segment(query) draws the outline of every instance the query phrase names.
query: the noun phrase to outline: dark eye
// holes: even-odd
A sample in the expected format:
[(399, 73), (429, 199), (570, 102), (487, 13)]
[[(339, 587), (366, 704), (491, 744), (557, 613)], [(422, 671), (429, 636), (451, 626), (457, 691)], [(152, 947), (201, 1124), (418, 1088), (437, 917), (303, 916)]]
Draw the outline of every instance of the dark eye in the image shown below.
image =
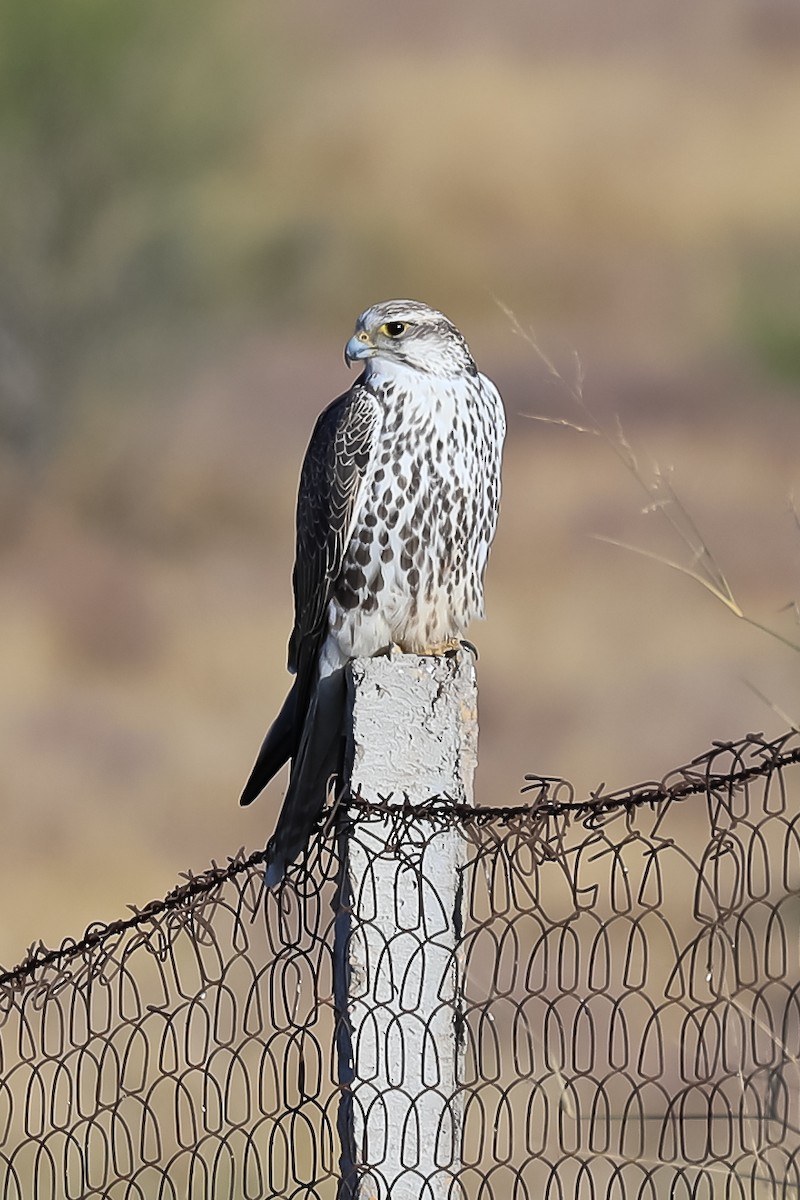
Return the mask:
[(382, 331), (391, 338), (399, 338), (405, 333), (408, 328), (408, 323), (400, 321), (389, 321), (382, 326)]

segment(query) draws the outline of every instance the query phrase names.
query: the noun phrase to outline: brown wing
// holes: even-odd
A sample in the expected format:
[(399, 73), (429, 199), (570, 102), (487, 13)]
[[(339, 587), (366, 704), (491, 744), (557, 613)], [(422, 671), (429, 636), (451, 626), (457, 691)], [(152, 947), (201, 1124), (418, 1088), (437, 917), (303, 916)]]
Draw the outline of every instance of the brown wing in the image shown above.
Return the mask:
[(296, 523), (296, 556), (293, 574), (295, 605), (295, 625), (289, 642), (288, 663), (290, 671), (297, 672), (299, 688), (297, 719), (302, 723), (309, 686), (315, 672), (317, 659), (327, 631), (327, 611), (334, 583), (339, 574), (358, 509), (363, 480), (373, 454), (380, 411), (375, 395), (358, 380), (351, 389), (331, 404), (319, 417), (306, 452), (299, 483)]
[[(284, 853), (280, 861), (291, 861), (307, 836), (315, 815), (324, 802), (327, 781), (333, 761), (329, 752), (334, 745), (341, 719), (319, 711), (317, 661), (327, 630), (327, 611), (333, 587), (338, 576), (358, 511), (364, 477), (374, 450), (380, 408), (373, 394), (359, 381), (321, 414), (315, 427), (303, 462), (298, 493), (296, 558), (293, 575), (295, 602), (295, 623), (289, 645), (289, 669), (296, 673), (296, 680), (280, 712), (267, 733), (239, 801), (243, 806), (252, 802), (289, 757), (294, 762), (274, 852), (277, 856), (282, 845)], [(318, 718), (320, 730), (305, 727), (312, 706), (312, 726)], [(343, 680), (327, 681), (336, 688), (342, 690)], [(326, 691), (328, 710), (332, 704)]]

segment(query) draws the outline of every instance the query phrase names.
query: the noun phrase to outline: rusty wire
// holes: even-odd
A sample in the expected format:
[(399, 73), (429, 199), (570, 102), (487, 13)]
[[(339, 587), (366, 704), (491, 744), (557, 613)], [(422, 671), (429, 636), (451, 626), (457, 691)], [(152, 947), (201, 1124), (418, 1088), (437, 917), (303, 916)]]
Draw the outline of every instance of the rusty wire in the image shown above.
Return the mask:
[[(468, 809), (438, 797), (423, 807), (394, 802), (393, 797), (351, 797), (347, 808), (353, 831), (388, 821), (387, 854), (414, 838), (424, 852), (454, 828), (468, 845), (463, 876), (465, 923), (459, 948), (461, 994), (452, 1014), (461, 1024), (464, 1050), (458, 1089), (444, 1101), (463, 1107), (463, 1129), (440, 1147), (434, 1179), (409, 1160), (408, 1175), (419, 1195), (485, 1200), (682, 1198), (704, 1200), (800, 1199), (800, 737), (790, 733), (772, 742), (757, 736), (720, 744), (663, 780), (578, 801), (565, 781), (531, 776), (532, 804)], [(277, 894), (262, 889), (262, 851), (188, 878), (165, 898), (54, 950), (35, 946), (19, 966), (0, 975), (0, 1200), (126, 1200), (337, 1196), (338, 1181), (337, 1115), (342, 1088), (336, 1076), (333, 956), (337, 861), (333, 839), (321, 833)], [(380, 1154), (367, 1163), (382, 1197)]]

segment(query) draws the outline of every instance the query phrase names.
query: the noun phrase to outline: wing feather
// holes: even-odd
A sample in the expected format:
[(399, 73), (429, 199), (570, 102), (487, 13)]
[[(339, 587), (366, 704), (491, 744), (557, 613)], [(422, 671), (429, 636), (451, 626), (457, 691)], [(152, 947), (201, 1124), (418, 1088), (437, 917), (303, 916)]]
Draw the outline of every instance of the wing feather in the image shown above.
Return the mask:
[(297, 710), (297, 721), (302, 725), (318, 656), (327, 630), (327, 612), (333, 586), (338, 576), (360, 506), (364, 480), (374, 453), (380, 410), (375, 394), (359, 380), (320, 415), (308, 446), (301, 471), (296, 514), (296, 555), (293, 573), (295, 623), (289, 644), (288, 667), (297, 674), (300, 687)]

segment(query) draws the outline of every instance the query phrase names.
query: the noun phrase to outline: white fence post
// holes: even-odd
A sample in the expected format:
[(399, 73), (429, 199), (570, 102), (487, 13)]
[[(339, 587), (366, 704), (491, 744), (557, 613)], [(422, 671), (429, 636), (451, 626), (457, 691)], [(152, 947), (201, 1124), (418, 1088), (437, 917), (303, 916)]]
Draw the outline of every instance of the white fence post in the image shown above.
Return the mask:
[[(459, 1164), (464, 1097), (457, 1092), (463, 1041), (460, 1032), (460, 962), (456, 950), (463, 926), (462, 869), (466, 859), (465, 837), (455, 828), (439, 828), (427, 820), (393, 822), (391, 814), (340, 826), (340, 881), (335, 954), (338, 1065), (342, 1094), (338, 1119), (341, 1148), (340, 1200), (439, 1200), (451, 1194), (452, 1177)], [(455, 802), (472, 803), (477, 749), (477, 691), (472, 657), (465, 652), (437, 659), (408, 655), (355, 661), (350, 668), (351, 722), (348, 752), (350, 795), (399, 806), (445, 797)]]

